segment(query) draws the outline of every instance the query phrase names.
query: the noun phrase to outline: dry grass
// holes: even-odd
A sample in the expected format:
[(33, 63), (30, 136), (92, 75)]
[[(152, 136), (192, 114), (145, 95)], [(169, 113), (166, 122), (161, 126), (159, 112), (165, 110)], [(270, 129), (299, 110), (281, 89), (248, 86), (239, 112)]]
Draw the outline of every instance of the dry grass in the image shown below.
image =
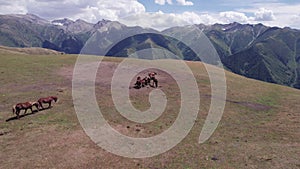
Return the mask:
[(21, 55), (19, 54), (28, 55), (60, 55), (64, 53), (60, 52), (54, 50), (42, 48), (34, 47), (20, 48), (8, 47), (4, 46), (0, 46), (0, 54), (14, 54)]
[[(73, 106), (71, 91), (72, 72), (76, 57), (71, 55), (62, 55), (58, 57), (40, 55), (30, 56), (11, 54), (2, 54), (0, 58), (0, 150), (0, 168), (149, 168), (181, 168), (185, 169), (204, 168), (299, 168), (300, 140), (300, 112), (300, 91), (295, 89), (257, 81), (226, 72), (227, 84), (227, 101), (223, 117), (217, 129), (211, 138), (203, 144), (198, 144), (198, 138), (210, 105), (210, 84), (208, 76), (203, 65), (198, 62), (187, 62), (197, 79), (201, 98), (201, 105), (197, 121), (188, 136), (174, 148), (163, 154), (151, 158), (139, 159), (132, 159), (116, 156), (95, 145), (83, 131), (78, 122)], [(177, 117), (180, 99), (177, 85), (172, 78), (163, 72), (159, 72), (161, 89), (166, 93), (169, 101), (167, 108), (161, 117), (153, 122), (145, 124), (132, 123), (119, 114), (112, 103), (109, 83), (114, 70), (121, 59), (111, 58), (106, 58), (100, 67), (96, 83), (97, 98), (100, 107), (105, 117), (113, 127), (123, 134), (134, 137), (148, 137), (162, 132), (169, 128)], [(11, 110), (12, 104), (28, 100), (35, 100), (46, 95), (57, 95), (60, 101), (51, 108), (34, 114), (30, 114), (18, 120), (5, 121), (13, 117)], [(144, 110), (149, 107), (148, 94), (152, 89), (147, 87), (138, 91), (131, 90), (131, 100), (138, 109)], [(254, 105), (265, 106), (269, 109), (258, 109)], [(252, 103), (252, 107), (242, 103)]]

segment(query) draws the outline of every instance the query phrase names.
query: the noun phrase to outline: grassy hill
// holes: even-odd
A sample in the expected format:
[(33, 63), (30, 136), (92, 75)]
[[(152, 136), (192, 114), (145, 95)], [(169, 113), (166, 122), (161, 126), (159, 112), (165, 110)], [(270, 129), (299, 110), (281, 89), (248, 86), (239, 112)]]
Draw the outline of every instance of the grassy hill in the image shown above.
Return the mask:
[[(9, 52), (5, 53), (1, 49), (0, 61), (0, 158), (1, 168), (152, 168), (181, 168), (185, 169), (204, 168), (299, 168), (300, 141), (299, 116), (300, 104), (300, 91), (292, 88), (266, 83), (243, 77), (226, 71), (227, 85), (227, 97), (225, 110), (220, 124), (210, 139), (203, 144), (198, 144), (198, 139), (210, 105), (210, 81), (202, 62), (187, 62), (195, 75), (200, 92), (201, 101), (199, 114), (195, 124), (188, 136), (174, 148), (167, 152), (158, 156), (142, 159), (132, 159), (116, 156), (95, 145), (83, 131), (79, 123), (73, 106), (71, 85), (73, 68), (76, 61), (77, 55), (61, 55), (57, 57), (51, 57), (54, 55), (30, 55), (26, 56)], [(143, 124), (139, 124), (128, 121), (115, 109), (111, 98), (110, 83), (114, 70), (123, 59), (110, 57), (103, 60), (98, 71), (96, 82), (96, 97), (104, 116), (111, 126), (123, 134), (134, 137), (150, 137), (162, 132), (169, 128), (177, 117), (180, 99), (180, 93), (176, 83), (167, 73), (159, 72), (158, 76), (160, 88), (166, 95), (168, 99), (168, 104), (164, 113), (154, 122)], [(18, 120), (14, 119), (11, 109), (13, 104), (29, 100), (34, 100), (49, 95), (57, 95), (60, 101), (51, 108), (33, 114), (29, 113)], [(141, 110), (149, 109), (148, 95), (152, 88), (144, 88), (140, 90), (130, 89), (130, 98), (135, 107)], [(99, 57), (91, 58), (91, 62), (98, 61)]]
[(0, 54), (8, 54), (31, 55), (59, 55), (63, 54), (63, 52), (59, 52), (54, 50), (43, 48), (34, 47), (22, 48), (16, 48), (12, 47), (0, 46)]
[[(85, 54), (115, 56), (128, 56), (144, 49), (163, 49), (168, 52), (159, 57), (167, 58), (174, 57), (171, 53), (185, 60), (196, 61), (200, 59), (196, 55), (206, 55), (205, 50), (206, 48), (202, 41), (202, 36), (196, 36), (189, 26), (177, 27), (172, 27), (161, 32), (136, 26), (137, 27), (129, 27), (118, 22), (105, 20), (100, 21), (95, 24), (89, 23), (79, 19), (75, 21), (66, 18), (50, 22), (33, 14), (19, 15), (12, 14), (10, 15), (0, 15), (0, 45), (14, 47), (41, 47), (55, 50), (70, 54), (77, 54), (82, 52), (83, 47), (89, 44), (92, 49), (85, 49)], [(270, 27), (260, 24), (240, 24), (235, 22), (230, 24), (198, 25), (194, 25), (205, 34), (216, 50), (224, 66), (229, 70), (235, 73), (251, 78), (296, 88), (300, 89), (300, 49), (300, 31), (295, 29), (287, 28)], [(188, 46), (197, 46), (201, 51), (192, 51)], [(154, 56), (162, 53), (152, 52)], [(139, 57), (145, 57), (142, 51)], [(179, 41), (185, 39), (185, 44)], [(171, 38), (172, 37), (177, 37), (177, 39)]]

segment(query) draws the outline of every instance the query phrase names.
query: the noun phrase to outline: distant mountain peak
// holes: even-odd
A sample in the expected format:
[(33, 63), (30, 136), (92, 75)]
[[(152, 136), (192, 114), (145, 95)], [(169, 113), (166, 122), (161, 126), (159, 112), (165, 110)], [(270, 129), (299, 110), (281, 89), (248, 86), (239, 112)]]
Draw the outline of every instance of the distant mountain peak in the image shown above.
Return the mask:
[(94, 23), (94, 28), (97, 29), (99, 29), (105, 25), (113, 21), (103, 19), (99, 21), (95, 24)]
[(55, 25), (66, 26), (67, 26), (74, 23), (74, 21), (67, 18), (65, 18), (63, 19), (53, 20), (51, 23)]
[(26, 14), (15, 14), (5, 15), (7, 16), (17, 18), (23, 19), (28, 21), (31, 22), (39, 24), (47, 24), (51, 23), (49, 21), (42, 18), (34, 14), (28, 13)]

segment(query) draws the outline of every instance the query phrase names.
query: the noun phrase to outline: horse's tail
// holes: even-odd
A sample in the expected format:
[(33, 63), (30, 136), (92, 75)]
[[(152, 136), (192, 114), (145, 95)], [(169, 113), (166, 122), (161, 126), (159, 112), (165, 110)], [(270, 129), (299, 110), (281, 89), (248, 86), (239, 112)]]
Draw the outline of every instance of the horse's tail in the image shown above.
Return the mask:
[(12, 108), (12, 111), (14, 115), (16, 111), (16, 106), (15, 104)]

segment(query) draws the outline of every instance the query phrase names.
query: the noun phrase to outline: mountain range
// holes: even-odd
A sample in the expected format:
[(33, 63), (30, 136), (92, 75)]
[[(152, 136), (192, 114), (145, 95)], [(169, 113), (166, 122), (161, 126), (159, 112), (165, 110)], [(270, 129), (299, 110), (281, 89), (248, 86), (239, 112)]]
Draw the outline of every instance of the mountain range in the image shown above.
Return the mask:
[[(0, 15), (0, 45), (12, 47), (41, 47), (51, 49), (70, 54), (78, 54), (83, 51), (90, 51), (85, 54), (105, 54), (109, 56), (114, 56), (127, 57), (133, 53), (140, 50), (150, 48), (165, 49), (169, 51), (184, 60), (189, 60), (198, 61), (199, 59), (195, 53), (185, 44), (174, 39), (163, 35), (165, 34), (185, 37), (187, 33), (186, 27), (174, 27), (161, 31), (139, 27), (130, 27), (115, 21), (103, 20), (93, 24), (80, 19), (74, 21), (66, 18), (52, 21), (49, 21), (32, 14), (20, 15), (15, 14), (11, 15)], [(300, 30), (288, 28), (270, 27), (260, 24), (250, 25), (252, 24), (229, 23), (231, 24), (220, 24), (208, 25), (200, 24), (195, 26), (202, 30), (217, 51), (225, 68), (233, 72), (247, 77), (300, 89)], [(94, 40), (90, 38), (97, 32), (96, 38), (101, 39), (101, 43), (97, 44), (92, 48), (97, 50), (83, 49), (85, 44)], [(200, 42), (191, 38), (189, 44), (196, 44)], [(117, 45), (110, 42), (119, 42)], [(119, 39), (123, 37), (129, 37), (124, 39)]]

